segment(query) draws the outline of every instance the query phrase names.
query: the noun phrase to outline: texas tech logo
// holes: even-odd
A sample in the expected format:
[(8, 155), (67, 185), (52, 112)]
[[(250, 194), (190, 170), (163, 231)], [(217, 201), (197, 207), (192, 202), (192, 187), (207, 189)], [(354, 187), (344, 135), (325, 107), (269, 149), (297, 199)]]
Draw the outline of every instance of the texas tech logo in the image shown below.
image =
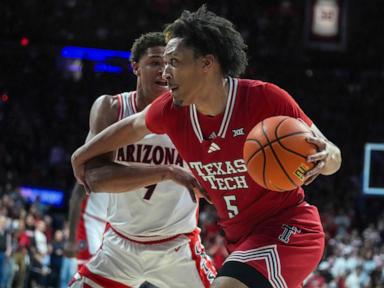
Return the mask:
[(199, 176), (204, 181), (209, 183), (211, 189), (218, 190), (231, 190), (249, 188), (244, 174), (247, 170), (244, 159), (238, 159), (233, 161), (217, 162), (212, 162), (205, 164), (201, 162), (189, 162), (190, 170), (195, 170)]
[(282, 234), (279, 235), (278, 239), (283, 242), (287, 244), (289, 241), (291, 236), (297, 233), (301, 233), (301, 230), (294, 226), (290, 226), (290, 225), (283, 224), (282, 226), (283, 230)]

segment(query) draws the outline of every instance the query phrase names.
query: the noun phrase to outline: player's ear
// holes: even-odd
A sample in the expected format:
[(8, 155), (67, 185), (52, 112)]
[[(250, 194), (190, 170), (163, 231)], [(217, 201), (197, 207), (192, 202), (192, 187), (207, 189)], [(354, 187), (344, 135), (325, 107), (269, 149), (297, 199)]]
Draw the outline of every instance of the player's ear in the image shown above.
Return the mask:
[(140, 76), (138, 75), (139, 73), (139, 64), (136, 62), (131, 62), (131, 65), (133, 73), (137, 76)]
[(201, 58), (202, 63), (202, 67), (204, 71), (205, 72), (206, 72), (211, 69), (214, 63), (215, 58), (214, 55), (210, 54), (207, 54)]

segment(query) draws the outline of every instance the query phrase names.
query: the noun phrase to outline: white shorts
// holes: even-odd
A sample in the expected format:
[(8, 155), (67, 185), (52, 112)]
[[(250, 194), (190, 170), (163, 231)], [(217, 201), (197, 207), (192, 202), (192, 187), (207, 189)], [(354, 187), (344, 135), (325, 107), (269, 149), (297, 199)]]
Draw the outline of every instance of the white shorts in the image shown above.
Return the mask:
[(198, 229), (191, 233), (187, 234), (183, 234), (164, 240), (142, 243), (125, 237), (109, 226), (104, 234), (103, 243), (101, 247), (96, 254), (75, 276), (70, 283), (70, 287), (116, 287), (114, 288), (139, 287), (143, 282), (147, 281), (161, 288), (209, 287), (211, 283), (216, 275), (216, 271), (210, 259), (205, 253), (204, 248), (201, 243)]
[(79, 224), (77, 234), (77, 240), (79, 249), (77, 253), (77, 259), (79, 268), (90, 260), (92, 256), (96, 254), (97, 250), (100, 248), (102, 241), (103, 235), (105, 231), (106, 227), (106, 223), (104, 220), (88, 214), (86, 213), (82, 213)]

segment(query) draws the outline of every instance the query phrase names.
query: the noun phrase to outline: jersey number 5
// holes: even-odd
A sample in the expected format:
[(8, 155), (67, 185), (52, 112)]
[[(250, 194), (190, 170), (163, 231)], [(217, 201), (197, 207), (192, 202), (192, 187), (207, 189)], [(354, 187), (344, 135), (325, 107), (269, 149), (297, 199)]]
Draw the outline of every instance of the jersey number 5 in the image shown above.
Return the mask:
[(229, 219), (235, 217), (238, 213), (239, 215), (239, 211), (237, 206), (232, 203), (237, 200), (235, 195), (226, 195), (228, 196), (224, 196), (224, 200), (225, 200), (228, 212)]

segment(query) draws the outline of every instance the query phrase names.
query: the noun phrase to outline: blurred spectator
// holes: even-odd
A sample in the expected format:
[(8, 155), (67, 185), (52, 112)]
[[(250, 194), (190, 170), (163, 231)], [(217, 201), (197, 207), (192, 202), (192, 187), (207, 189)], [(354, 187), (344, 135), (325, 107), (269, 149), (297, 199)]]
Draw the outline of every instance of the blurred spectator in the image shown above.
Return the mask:
[(39, 220), (36, 224), (33, 239), (34, 237), (34, 245), (31, 246), (31, 272), (30, 279), (31, 285), (45, 287), (47, 284), (48, 275), (50, 272), (49, 266), (50, 262), (50, 258), (48, 252), (48, 244), (47, 239), (45, 235), (45, 229), (46, 227), (43, 221)]
[(11, 259), (12, 247), (12, 236), (7, 225), (7, 219), (4, 215), (0, 215), (0, 288), (9, 288), (9, 282), (12, 278), (11, 271), (13, 267)]
[(328, 288), (327, 281), (326, 283), (326, 278), (323, 276), (319, 270), (312, 272), (312, 275), (310, 275), (305, 284), (305, 287), (308, 288)]
[(345, 287), (348, 288), (366, 288), (370, 287), (370, 280), (368, 274), (366, 274), (363, 270), (361, 266), (357, 266), (356, 268), (351, 271), (353, 272), (349, 274), (346, 279), (345, 283)]
[(25, 228), (25, 220), (23, 219), (19, 219), (18, 226), (15, 236), (17, 242), (14, 257), (15, 264), (17, 268), (16, 271), (14, 287), (17, 288), (23, 288), (26, 278), (27, 268), (30, 260), (29, 259), (28, 251), (31, 244), (30, 239), (27, 234)]
[[(60, 273), (60, 288), (66, 288), (71, 278), (73, 277), (77, 270), (77, 263), (76, 258), (70, 258), (63, 256), (62, 259), (62, 263)], [(66, 221), (63, 232), (64, 238), (67, 239), (69, 235), (69, 229), (68, 224)]]
[(334, 223), (337, 227), (337, 229), (336, 234), (339, 235), (344, 236), (346, 235), (351, 223), (351, 221), (349, 217), (345, 212), (344, 209), (340, 209), (338, 214), (336, 215), (334, 219)]
[(54, 234), (54, 238), (52, 243), (51, 254), (50, 265), (51, 269), (50, 280), (49, 282), (52, 287), (59, 287), (60, 275), (63, 260), (64, 238), (64, 234), (62, 230), (57, 230)]

